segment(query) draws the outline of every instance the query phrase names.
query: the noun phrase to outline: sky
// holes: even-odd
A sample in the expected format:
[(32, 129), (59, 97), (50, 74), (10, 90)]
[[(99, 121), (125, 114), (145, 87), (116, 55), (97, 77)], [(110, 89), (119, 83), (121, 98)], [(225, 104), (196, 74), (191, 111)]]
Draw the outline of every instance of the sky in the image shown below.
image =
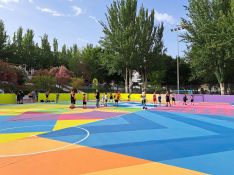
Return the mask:
[[(113, 0), (0, 0), (0, 18), (4, 21), (7, 32), (8, 35), (13, 36), (13, 34), (21, 25), (25, 30), (28, 28), (33, 29), (35, 33), (35, 41), (39, 42), (41, 37), (44, 33), (48, 34), (51, 44), (54, 37), (58, 39), (60, 49), (63, 43), (64, 44), (71, 46), (76, 43), (80, 48), (85, 47), (89, 43), (97, 45), (100, 39), (103, 35), (102, 28), (98, 21), (105, 21), (105, 14), (107, 11), (107, 7), (111, 4)], [(187, 0), (138, 0), (138, 8), (142, 5), (150, 10), (155, 9), (155, 24), (163, 22), (165, 26), (164, 41), (168, 54), (174, 57), (178, 56), (177, 33), (171, 31), (180, 21), (181, 17), (186, 18), (186, 12), (183, 5), (187, 5)], [(180, 56), (182, 56), (186, 47), (184, 43), (180, 42), (179, 44)]]

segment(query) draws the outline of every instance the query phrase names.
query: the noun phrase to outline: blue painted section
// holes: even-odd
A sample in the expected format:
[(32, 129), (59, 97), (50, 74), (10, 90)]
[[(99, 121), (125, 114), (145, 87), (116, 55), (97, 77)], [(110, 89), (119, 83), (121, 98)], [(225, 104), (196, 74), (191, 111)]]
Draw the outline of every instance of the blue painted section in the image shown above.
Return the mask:
[(222, 126), (228, 128), (234, 129), (234, 120), (221, 120), (216, 118), (204, 116), (204, 115), (191, 114), (187, 114), (177, 113), (177, 115), (185, 118), (188, 118), (201, 121), (216, 125)]
[(44, 134), (38, 135), (39, 136), (45, 138), (61, 141), (70, 143), (74, 143), (77, 142), (85, 137), (86, 137), (87, 134), (84, 130), (77, 128), (72, 127), (74, 128), (69, 128), (57, 131)]
[(118, 125), (122, 125), (129, 124), (129, 122), (123, 118), (121, 117), (113, 117), (115, 118), (111, 118), (104, 120), (97, 121), (93, 123), (89, 123), (88, 126), (109, 126)]
[[(145, 118), (141, 117), (135, 113), (130, 113), (132, 114), (123, 115), (121, 118), (125, 120), (128, 124), (115, 125), (111, 126), (100, 125), (100, 124), (96, 126), (94, 124), (96, 123), (94, 123), (90, 125), (88, 124), (81, 126), (88, 130), (91, 134), (99, 133), (118, 132), (121, 130), (122, 131), (134, 131), (138, 130), (155, 129), (164, 129), (165, 127), (159, 124), (155, 123), (152, 122)], [(115, 120), (115, 118), (112, 119)]]
[[(219, 134), (232, 134), (234, 133), (234, 129), (232, 129), (218, 125), (219, 124), (214, 124), (207, 122), (206, 122), (199, 120), (186, 117), (182, 117), (181, 115), (176, 114), (172, 115), (171, 113), (163, 112), (157, 112), (157, 113), (161, 114), (160, 113), (165, 117), (167, 117), (175, 120), (178, 121), (189, 124), (190, 125), (199, 127), (204, 129), (207, 130), (215, 132)], [(189, 115), (188, 113), (187, 115)]]
[(0, 116), (0, 124), (3, 122), (7, 122), (7, 121), (15, 118), (15, 116)]
[[(5, 122), (0, 122), (0, 133), (18, 133), (35, 132), (41, 132), (52, 131), (56, 122), (57, 121), (3, 121)], [(43, 125), (45, 125), (46, 126), (41, 126)], [(40, 126), (38, 126), (39, 124)], [(5, 130), (6, 129), (8, 130)]]
[[(134, 102), (123, 102), (118, 104), (119, 107), (132, 108), (141, 108), (144, 106), (140, 103)], [(154, 105), (149, 103), (148, 103), (145, 105), (149, 108), (154, 108)], [(113, 103), (111, 106), (115, 106)]]
[[(196, 127), (182, 123), (183, 122), (178, 122), (174, 120), (160, 116), (150, 112), (144, 111), (135, 113), (137, 114), (137, 119), (135, 116), (134, 120), (139, 120), (139, 118), (145, 118), (145, 121), (151, 121), (152, 123), (156, 123), (162, 126), (166, 127), (162, 129), (158, 128), (153, 129), (145, 127), (143, 131), (141, 128), (136, 125), (134, 125), (135, 130), (129, 131), (124, 130), (121, 126), (115, 126), (118, 127), (118, 132), (110, 132), (106, 131), (106, 127), (102, 125), (102, 132), (95, 132), (96, 127), (86, 127), (90, 125), (89, 124), (81, 126), (83, 127), (90, 131), (90, 130), (94, 131), (87, 140), (82, 143), (84, 145), (93, 147), (107, 145), (112, 145), (122, 143), (129, 143), (149, 141), (156, 140), (163, 140), (194, 137), (205, 136), (217, 135), (216, 133), (209, 131)], [(141, 125), (145, 126), (145, 123), (141, 122)]]
[(69, 136), (73, 136), (81, 134), (81, 135), (85, 133), (86, 132), (80, 129), (81, 128), (72, 127), (70, 128), (68, 128), (64, 129), (51, 132), (39, 135), (39, 136), (49, 138), (64, 137)]
[[(81, 143), (83, 145), (135, 157), (164, 163), (210, 174), (220, 174), (224, 175), (234, 171), (234, 119), (223, 116), (215, 116), (195, 114), (191, 114), (151, 111), (141, 111), (134, 113), (125, 115), (118, 117), (80, 126), (90, 131), (90, 135), (88, 139)], [(77, 128), (68, 128), (62, 130), (56, 131), (41, 135), (41, 137), (72, 143), (73, 143), (85, 137), (85, 132)]]
[(233, 174), (234, 170), (234, 160), (233, 162), (234, 155), (234, 151), (228, 151), (226, 152), (221, 152), (212, 154), (208, 154), (199, 156), (189, 157), (178, 159), (163, 161), (161, 162), (163, 163), (181, 167), (182, 166), (185, 168), (194, 170), (202, 172), (206, 172), (207, 174), (218, 175), (229, 175)]

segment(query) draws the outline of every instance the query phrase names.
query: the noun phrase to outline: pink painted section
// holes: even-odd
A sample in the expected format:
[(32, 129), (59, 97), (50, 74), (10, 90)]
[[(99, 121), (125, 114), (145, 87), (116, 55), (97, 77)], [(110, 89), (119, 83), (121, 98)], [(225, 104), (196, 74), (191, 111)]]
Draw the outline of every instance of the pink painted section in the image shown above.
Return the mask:
[(125, 114), (126, 113), (114, 112), (106, 112), (94, 111), (92, 112), (83, 113), (65, 114), (53, 114), (41, 112), (26, 112), (18, 116), (10, 118), (9, 121), (39, 121), (56, 120), (79, 120), (98, 119), (105, 119), (121, 115)]
[(185, 105), (185, 106), (180, 103), (178, 103), (178, 104), (171, 107), (158, 107), (152, 110), (156, 110), (170, 112), (180, 112), (196, 114), (203, 114), (214, 115), (218, 115), (234, 117), (234, 108), (232, 105), (224, 104), (218, 104), (210, 103), (198, 104), (198, 103), (193, 106), (189, 104), (190, 105)]

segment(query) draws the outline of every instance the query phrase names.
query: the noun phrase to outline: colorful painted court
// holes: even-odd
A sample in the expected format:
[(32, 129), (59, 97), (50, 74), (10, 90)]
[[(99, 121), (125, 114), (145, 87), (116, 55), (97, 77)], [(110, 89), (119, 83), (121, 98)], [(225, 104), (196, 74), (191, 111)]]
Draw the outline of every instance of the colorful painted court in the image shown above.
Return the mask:
[(41, 104), (5, 105), (0, 106), (0, 175), (155, 175), (195, 175), (210, 174), (229, 175), (234, 173), (234, 107), (228, 104), (221, 104), (201, 103), (194, 106), (183, 106), (179, 104), (175, 106), (167, 108), (162, 106), (155, 108), (151, 106), (146, 110), (141, 110), (141, 104), (132, 102), (132, 103), (122, 102), (119, 107), (110, 106), (105, 108), (95, 109), (92, 102), (87, 109), (77, 108), (73, 110), (69, 109), (67, 104)]

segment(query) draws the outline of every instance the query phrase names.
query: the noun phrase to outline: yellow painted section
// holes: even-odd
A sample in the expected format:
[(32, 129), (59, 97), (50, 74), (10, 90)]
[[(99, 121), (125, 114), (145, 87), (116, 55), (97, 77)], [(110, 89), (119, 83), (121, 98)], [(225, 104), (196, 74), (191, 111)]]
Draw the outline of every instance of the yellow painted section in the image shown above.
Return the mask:
[[(0, 94), (0, 104), (16, 104), (16, 95), (14, 94)], [(59, 102), (68, 101), (70, 101), (70, 93), (60, 93), (59, 98)], [(141, 94), (131, 94), (131, 101), (141, 101)], [(41, 102), (39, 101), (44, 100), (45, 102), (46, 98), (45, 93), (39, 93), (38, 96), (38, 102)], [(120, 101), (127, 101), (128, 99), (128, 94), (126, 93), (121, 93)], [(95, 100), (95, 93), (88, 93), (87, 95), (87, 99), (90, 100)], [(50, 101), (56, 101), (56, 93), (50, 93), (49, 98)], [(153, 100), (153, 94), (147, 94), (147, 100), (148, 102), (152, 102)], [(76, 93), (76, 99), (80, 101), (81, 100), (83, 99), (83, 95), (82, 93), (78, 93), (77, 95)], [(165, 103), (165, 94), (162, 94), (162, 102)], [(102, 97), (103, 92), (99, 95)], [(108, 94), (108, 98), (110, 96), (109, 92)], [(113, 97), (115, 94), (116, 93), (113, 93)], [(157, 96), (158, 98), (158, 93)]]
[(85, 124), (95, 122), (99, 120), (58, 120), (53, 129), (53, 131), (59, 130), (75, 126), (77, 126)]
[(29, 132), (27, 133), (12, 133), (14, 134), (10, 133), (4, 134), (0, 134), (0, 143), (5, 143), (13, 141), (20, 139), (29, 137), (44, 133), (45, 132)]
[(16, 104), (16, 95), (14, 94), (0, 94), (0, 104)]
[(131, 166), (120, 168), (106, 170), (92, 173), (82, 174), (83, 175), (122, 175), (126, 174), (131, 175), (171, 175), (204, 175), (206, 174), (190, 170), (177, 167), (163, 164), (159, 163), (148, 163), (140, 165), (132, 166)]
[(89, 100), (96, 100), (95, 93), (88, 93), (87, 98)]
[[(17, 140), (13, 142), (4, 143), (0, 144), (0, 155), (10, 155), (29, 154), (37, 152), (46, 151), (47, 151), (64, 147), (70, 144), (70, 143), (63, 142), (49, 139), (39, 137), (35, 136), (37, 137), (31, 137), (18, 140)], [(78, 145), (70, 145), (69, 147), (61, 149), (62, 150), (80, 148), (78, 147), (82, 147)]]

